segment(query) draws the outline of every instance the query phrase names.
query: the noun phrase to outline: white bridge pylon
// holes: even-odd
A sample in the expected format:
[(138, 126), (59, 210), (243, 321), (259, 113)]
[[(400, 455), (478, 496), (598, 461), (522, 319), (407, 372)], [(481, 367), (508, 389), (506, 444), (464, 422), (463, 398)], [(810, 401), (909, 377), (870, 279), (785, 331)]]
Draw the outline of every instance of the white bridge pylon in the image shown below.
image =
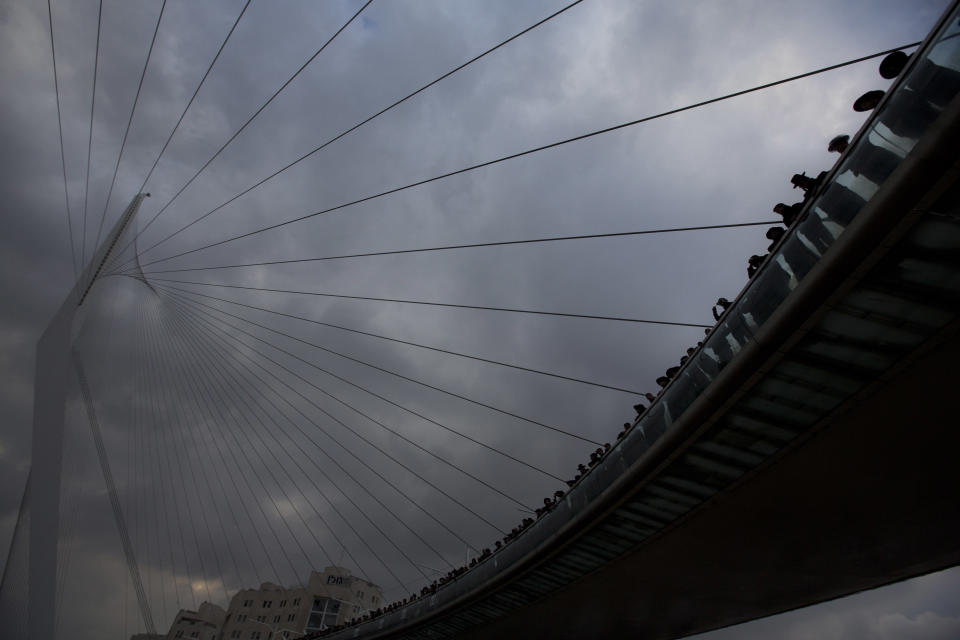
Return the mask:
[(129, 227), (147, 193), (138, 193), (132, 200), (84, 269), (37, 343), (34, 386), (34, 402), (31, 465), (28, 487), (30, 492), (29, 511), (29, 539), (27, 625), (29, 638), (40, 639), (54, 638), (56, 614), (56, 580), (66, 392), (71, 371), (75, 371), (72, 361), (72, 344), (76, 331), (77, 314), (114, 251), (120, 238)]

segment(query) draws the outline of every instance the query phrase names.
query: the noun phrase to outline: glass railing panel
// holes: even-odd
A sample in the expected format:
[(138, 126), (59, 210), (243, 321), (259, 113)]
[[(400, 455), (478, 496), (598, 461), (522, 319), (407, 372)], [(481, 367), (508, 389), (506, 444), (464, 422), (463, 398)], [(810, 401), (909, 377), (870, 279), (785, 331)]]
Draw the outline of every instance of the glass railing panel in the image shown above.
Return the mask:
[[(646, 443), (654, 442), (679, 417), (738, 354), (843, 233), (851, 222), (882, 187), (960, 89), (960, 24), (953, 15), (937, 35), (937, 43), (909, 67), (904, 78), (875, 115), (872, 122), (843, 157), (831, 180), (809, 204), (805, 213), (751, 280), (734, 305), (705, 339), (703, 344), (638, 423), (637, 427)], [(813, 340), (804, 349), (819, 356), (843, 358), (868, 370), (882, 368), (889, 364), (887, 355), (860, 349), (852, 343)], [(803, 422), (810, 417), (805, 411), (761, 402), (752, 408), (779, 420)], [(900, 265), (908, 280), (913, 273), (918, 281), (929, 281), (931, 266), (914, 261)], [(816, 404), (831, 405), (833, 400), (825, 396)], [(960, 283), (948, 282), (947, 288), (960, 287)]]

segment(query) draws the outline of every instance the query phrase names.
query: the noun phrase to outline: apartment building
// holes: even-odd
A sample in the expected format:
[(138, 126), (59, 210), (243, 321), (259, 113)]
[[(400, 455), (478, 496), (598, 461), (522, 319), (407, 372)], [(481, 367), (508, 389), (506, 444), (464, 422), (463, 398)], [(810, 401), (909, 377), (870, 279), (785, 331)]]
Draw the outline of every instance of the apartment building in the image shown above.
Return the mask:
[(305, 586), (285, 587), (271, 583), (264, 583), (257, 589), (248, 589), (237, 592), (231, 600), (220, 636), (223, 640), (265, 640), (297, 638), (308, 632), (320, 630), (360, 616), (384, 604), (382, 590), (376, 585), (352, 574), (347, 568), (330, 566), (320, 572), (312, 571)]

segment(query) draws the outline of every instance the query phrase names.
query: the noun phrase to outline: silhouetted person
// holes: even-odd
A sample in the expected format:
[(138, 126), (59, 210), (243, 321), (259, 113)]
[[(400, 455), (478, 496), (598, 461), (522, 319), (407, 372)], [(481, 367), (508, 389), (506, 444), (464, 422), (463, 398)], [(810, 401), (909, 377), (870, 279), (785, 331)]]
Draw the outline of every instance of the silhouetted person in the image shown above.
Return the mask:
[(834, 137), (828, 144), (828, 152), (836, 152), (842, 154), (847, 148), (849, 146), (850, 136), (845, 134), (841, 134)]
[[(916, 140), (929, 125), (936, 119), (960, 88), (960, 72), (952, 68), (940, 65), (925, 57), (917, 62), (906, 85), (898, 90), (890, 99), (882, 119), (885, 125), (897, 135)], [(895, 72), (899, 75), (909, 58), (890, 54), (881, 64), (880, 73), (885, 76)], [(867, 110), (877, 105), (870, 106), (870, 97), (883, 93), (879, 91), (872, 91), (857, 100)]]
[(656, 379), (656, 382), (659, 386), (664, 387), (670, 382), (669, 378), (665, 376), (661, 376)]
[(879, 73), (885, 79), (894, 79), (901, 73), (909, 60), (910, 56), (902, 51), (896, 51), (887, 55), (881, 62), (879, 66)]
[(785, 233), (785, 229), (781, 227), (772, 227), (766, 231), (765, 237), (771, 240), (771, 243), (768, 247), (768, 251), (772, 251), (775, 246), (780, 239)]
[(820, 183), (820, 178), (814, 178), (807, 176), (804, 172), (800, 174), (794, 174), (791, 179), (791, 183), (794, 188), (800, 188), (806, 195), (811, 195), (812, 193)]
[(656, 400), (656, 396), (648, 392), (645, 392), (644, 395), (645, 398), (652, 403)]
[(642, 415), (646, 409), (645, 405), (641, 404), (637, 404), (632, 406), (638, 417)]
[(667, 377), (671, 379), (676, 376), (680, 369), (680, 367), (679, 366), (675, 366), (667, 369), (665, 373)]
[(764, 260), (763, 256), (756, 255), (752, 255), (748, 260), (748, 267), (747, 272), (749, 278), (752, 278), (760, 267)]
[[(717, 302), (711, 309), (713, 316), (716, 321), (720, 321), (719, 320), (723, 312), (730, 306), (731, 302), (725, 298), (721, 297), (722, 298), (718, 298)], [(688, 355), (690, 355), (690, 350), (688, 350)]]
[(873, 90), (865, 93), (855, 100), (853, 106), (853, 110), (857, 112), (865, 112), (870, 111), (876, 108), (884, 97), (885, 92), (881, 90)]

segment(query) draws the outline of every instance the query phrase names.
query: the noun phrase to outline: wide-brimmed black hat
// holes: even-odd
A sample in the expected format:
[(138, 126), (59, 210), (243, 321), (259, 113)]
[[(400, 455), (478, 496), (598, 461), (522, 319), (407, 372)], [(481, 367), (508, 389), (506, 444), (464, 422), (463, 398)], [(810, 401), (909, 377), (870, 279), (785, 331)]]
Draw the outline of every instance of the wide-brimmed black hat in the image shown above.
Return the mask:
[(832, 139), (830, 141), (828, 145), (828, 151), (832, 152), (835, 151), (842, 153), (848, 145), (850, 139), (849, 135), (842, 134), (836, 136)]
[(892, 79), (897, 77), (903, 69), (909, 59), (909, 55), (901, 51), (896, 51), (884, 57), (879, 66), (879, 72), (882, 77), (886, 79)]
[(861, 112), (870, 111), (876, 107), (884, 96), (885, 92), (881, 90), (874, 90), (867, 92), (861, 96), (854, 102), (853, 107), (854, 111)]

